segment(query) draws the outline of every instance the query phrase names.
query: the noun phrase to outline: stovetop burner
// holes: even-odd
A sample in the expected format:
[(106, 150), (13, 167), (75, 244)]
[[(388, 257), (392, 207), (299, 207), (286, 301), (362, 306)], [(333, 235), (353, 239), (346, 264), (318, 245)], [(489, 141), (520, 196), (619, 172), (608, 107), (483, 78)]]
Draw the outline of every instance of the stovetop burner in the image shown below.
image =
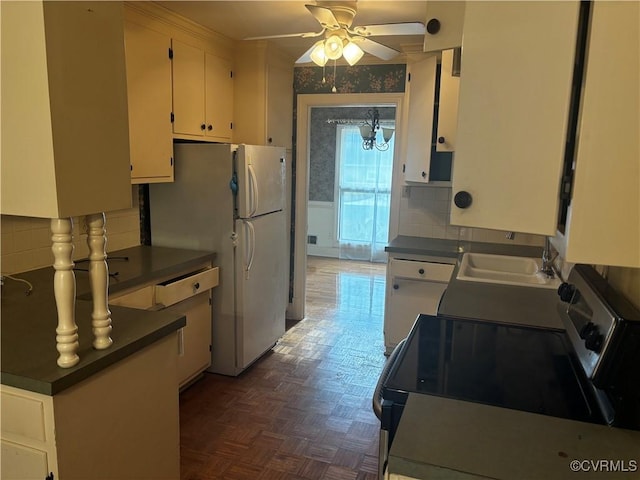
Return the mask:
[(570, 419), (600, 423), (604, 423), (591, 394), (583, 388), (584, 380), (564, 333), (527, 327), (422, 315), (416, 323), (396, 364), (396, 368), (391, 370), (384, 389), (384, 398), (397, 401), (408, 392), (428, 394)]

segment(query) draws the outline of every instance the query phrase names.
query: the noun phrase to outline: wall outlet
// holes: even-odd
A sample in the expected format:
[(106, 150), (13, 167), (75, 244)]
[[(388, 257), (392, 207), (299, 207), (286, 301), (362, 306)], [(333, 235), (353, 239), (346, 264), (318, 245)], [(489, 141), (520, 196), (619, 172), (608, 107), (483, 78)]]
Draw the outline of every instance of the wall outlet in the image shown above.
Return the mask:
[(307, 243), (309, 244), (316, 245), (317, 243), (317, 236), (315, 235), (308, 235), (308, 238)]

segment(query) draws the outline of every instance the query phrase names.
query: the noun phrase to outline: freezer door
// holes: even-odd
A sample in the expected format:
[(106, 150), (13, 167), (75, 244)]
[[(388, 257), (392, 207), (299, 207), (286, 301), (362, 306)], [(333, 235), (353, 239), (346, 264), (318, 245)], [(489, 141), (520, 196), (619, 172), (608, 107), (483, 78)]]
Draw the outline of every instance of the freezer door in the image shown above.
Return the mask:
[(238, 217), (243, 218), (250, 218), (284, 209), (286, 184), (285, 179), (285, 151), (283, 147), (239, 145), (236, 158), (236, 167), (238, 183)]
[(236, 286), (236, 313), (237, 359), (238, 368), (244, 369), (273, 346), (285, 332), (286, 288), (287, 269), (285, 215), (282, 211), (252, 219), (244, 220), (236, 220), (237, 241), (235, 270)]

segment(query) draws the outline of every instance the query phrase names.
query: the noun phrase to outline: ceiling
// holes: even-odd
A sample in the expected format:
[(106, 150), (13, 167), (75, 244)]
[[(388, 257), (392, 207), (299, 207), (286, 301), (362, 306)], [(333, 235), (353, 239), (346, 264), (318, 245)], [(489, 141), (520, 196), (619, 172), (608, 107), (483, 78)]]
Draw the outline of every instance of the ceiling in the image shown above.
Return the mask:
[[(234, 40), (241, 40), (250, 37), (310, 32), (318, 32), (322, 29), (319, 24), (306, 8), (304, 4), (315, 4), (314, 0), (265, 1), (267, 0), (237, 1), (205, 0), (207, 1), (158, 1), (157, 3), (193, 21)], [(399, 1), (359, 0), (353, 26), (420, 21), (425, 24), (426, 14), (426, 1)], [(295, 58), (299, 57), (319, 38), (305, 38), (295, 37), (269, 40)], [(408, 36), (382, 37), (372, 37), (372, 39), (402, 52), (417, 45), (422, 46), (424, 36)], [(375, 58), (367, 54), (364, 59)]]

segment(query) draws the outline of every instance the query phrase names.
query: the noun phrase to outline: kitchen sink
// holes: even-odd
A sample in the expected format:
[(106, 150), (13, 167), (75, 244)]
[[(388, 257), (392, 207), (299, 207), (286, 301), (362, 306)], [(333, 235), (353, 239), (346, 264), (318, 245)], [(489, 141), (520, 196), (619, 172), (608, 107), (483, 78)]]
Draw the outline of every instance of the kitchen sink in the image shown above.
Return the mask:
[(460, 280), (521, 286), (537, 287), (557, 289), (561, 282), (559, 278), (549, 278), (544, 274), (540, 272), (541, 260), (537, 258), (509, 256), (477, 253), (464, 253), (456, 279)]

